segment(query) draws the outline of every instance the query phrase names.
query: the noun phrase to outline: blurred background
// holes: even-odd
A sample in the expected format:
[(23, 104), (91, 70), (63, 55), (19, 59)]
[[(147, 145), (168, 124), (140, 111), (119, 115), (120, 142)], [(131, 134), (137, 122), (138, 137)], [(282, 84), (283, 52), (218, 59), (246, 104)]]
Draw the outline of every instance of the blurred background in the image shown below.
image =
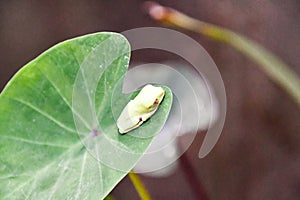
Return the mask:
[[(201, 182), (202, 188), (210, 199), (300, 199), (300, 109), (280, 88), (270, 81), (254, 63), (230, 47), (211, 40), (203, 36), (182, 31), (197, 40), (205, 48), (214, 60), (219, 69), (225, 84), (227, 96), (227, 115), (225, 125), (221, 137), (211, 153), (203, 159), (198, 159), (198, 152), (205, 132), (199, 132), (192, 145), (185, 154), (184, 163), (188, 160), (195, 173), (194, 177)], [(133, 28), (149, 26), (161, 26), (146, 15), (141, 8), (143, 1), (134, 0), (106, 1), (12, 1), (0, 0), (0, 84), (1, 90), (17, 70), (44, 51), (55, 44), (64, 40), (89, 33), (100, 31), (110, 31), (121, 32)], [(296, 0), (238, 0), (226, 1), (191, 0), (181, 1), (164, 0), (158, 2), (166, 6), (172, 7), (201, 20), (223, 26), (240, 33), (251, 38), (270, 50), (285, 61), (296, 73), (300, 74), (300, 2)], [(153, 199), (197, 199), (193, 186), (200, 188), (197, 182), (191, 183), (186, 177), (185, 169), (180, 165), (173, 174), (162, 178), (154, 178), (141, 176)], [(161, 62), (168, 59), (173, 59), (177, 57), (161, 51), (150, 51), (133, 52), (132, 62)], [(139, 199), (138, 195), (127, 177), (112, 191), (112, 196), (116, 199)]]

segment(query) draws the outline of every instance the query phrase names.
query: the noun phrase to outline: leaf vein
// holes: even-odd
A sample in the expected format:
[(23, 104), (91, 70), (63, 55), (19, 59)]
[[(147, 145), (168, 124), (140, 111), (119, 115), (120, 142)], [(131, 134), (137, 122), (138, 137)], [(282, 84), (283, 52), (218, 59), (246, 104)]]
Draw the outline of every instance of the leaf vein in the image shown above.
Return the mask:
[[(73, 114), (77, 115), (79, 119), (83, 122), (86, 127), (86, 128), (91, 129), (88, 124), (78, 112), (73, 106), (72, 107), (70, 101), (69, 103), (66, 97), (62, 94), (59, 88), (59, 87), (56, 86), (56, 84), (54, 84), (54, 82), (50, 80), (48, 76), (43, 72), (42, 73), (44, 76), (54, 88), (59, 95), (66, 104), (69, 107)], [(78, 61), (77, 62), (79, 65)]]
[(74, 133), (76, 133), (78, 132), (73, 129), (67, 126), (63, 123), (57, 120), (53, 117), (39, 108), (35, 106), (30, 103), (20, 99), (15, 98), (11, 98), (11, 99), (16, 101), (22, 104), (23, 104), (39, 113), (45, 117), (52, 121), (59, 126), (67, 131)]
[(82, 181), (84, 172), (85, 164), (86, 163), (87, 151), (86, 151), (83, 156), (83, 159), (81, 169), (80, 177), (78, 185), (77, 192), (75, 196), (75, 200), (76, 200), (78, 199), (81, 192)]
[(0, 137), (1, 137), (17, 141), (19, 141), (32, 144), (39, 145), (51, 146), (56, 147), (65, 148), (69, 148), (70, 146), (56, 144), (45, 142), (38, 141), (34, 141), (23, 138), (12, 136), (0, 135)]

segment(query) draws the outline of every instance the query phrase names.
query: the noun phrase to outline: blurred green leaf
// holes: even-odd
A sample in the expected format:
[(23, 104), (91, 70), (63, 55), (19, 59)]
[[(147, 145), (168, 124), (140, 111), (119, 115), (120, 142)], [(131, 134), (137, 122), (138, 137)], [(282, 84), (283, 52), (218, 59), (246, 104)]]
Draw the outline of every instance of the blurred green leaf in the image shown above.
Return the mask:
[[(300, 106), (300, 79), (296, 72), (293, 71), (290, 66), (289, 66), (271, 52), (259, 44), (244, 36), (228, 29), (219, 26), (195, 19), (172, 8), (162, 6), (156, 3), (151, 2), (146, 5), (149, 15), (155, 20), (187, 30), (204, 35), (208, 37), (217, 41), (223, 42), (231, 46), (258, 64), (258, 65), (269, 78), (275, 83), (279, 86)], [(161, 11), (159, 12), (150, 12), (155, 10), (153, 9)]]
[(122, 94), (123, 78), (127, 70), (130, 54), (130, 46), (124, 37), (115, 33), (95, 33), (66, 41), (54, 46), (26, 65), (13, 77), (1, 94), (0, 101), (0, 199), (103, 199), (131, 169), (146, 150), (153, 138), (160, 130), (165, 122), (172, 103), (172, 92), (165, 86), (166, 96), (156, 114), (139, 128), (125, 135), (119, 135), (115, 121), (128, 101), (136, 95), (137, 91), (132, 94)]

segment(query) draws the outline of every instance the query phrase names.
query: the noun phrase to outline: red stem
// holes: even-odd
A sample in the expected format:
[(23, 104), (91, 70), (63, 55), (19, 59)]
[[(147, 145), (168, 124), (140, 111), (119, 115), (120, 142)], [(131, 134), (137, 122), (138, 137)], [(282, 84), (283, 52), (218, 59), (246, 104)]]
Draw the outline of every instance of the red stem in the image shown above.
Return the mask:
[(195, 196), (197, 200), (209, 200), (209, 199), (201, 183), (197, 178), (195, 171), (192, 166), (186, 154), (187, 153), (183, 153), (179, 160), (180, 166), (182, 169), (184, 173), (185, 177), (190, 185), (190, 187), (194, 193)]

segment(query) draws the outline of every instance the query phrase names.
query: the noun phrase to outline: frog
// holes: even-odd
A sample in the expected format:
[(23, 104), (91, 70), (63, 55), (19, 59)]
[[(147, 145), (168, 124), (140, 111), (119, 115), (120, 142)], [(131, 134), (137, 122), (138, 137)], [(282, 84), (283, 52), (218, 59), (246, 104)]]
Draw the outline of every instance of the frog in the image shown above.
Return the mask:
[(134, 129), (138, 128), (141, 124), (149, 119), (157, 110), (163, 99), (165, 95), (165, 92), (163, 88), (158, 86), (154, 86), (150, 84), (146, 84), (141, 90), (136, 97), (132, 100), (130, 100), (121, 113), (118, 119), (117, 120), (117, 126), (120, 134), (124, 134)]

